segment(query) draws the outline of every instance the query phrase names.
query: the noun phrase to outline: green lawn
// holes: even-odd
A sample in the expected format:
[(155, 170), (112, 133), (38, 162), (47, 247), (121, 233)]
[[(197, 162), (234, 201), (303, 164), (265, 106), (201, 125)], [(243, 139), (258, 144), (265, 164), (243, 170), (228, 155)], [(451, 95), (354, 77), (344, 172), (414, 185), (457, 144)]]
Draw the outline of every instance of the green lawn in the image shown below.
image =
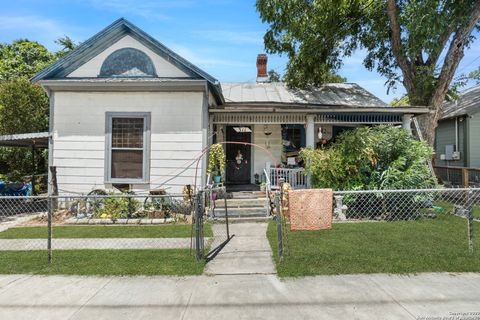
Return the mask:
[(0, 252), (0, 274), (39, 274), (50, 275), (55, 274), (78, 275), (117, 275), (121, 276), (146, 275), (198, 275), (202, 273), (205, 265), (204, 261), (196, 261), (194, 253), (187, 249), (170, 249), (166, 250), (59, 250), (53, 252), (53, 262), (50, 266), (47, 261), (47, 251), (6, 251)]
[(274, 256), (279, 276), (286, 277), (317, 275), (369, 273), (406, 273), (429, 272), (480, 272), (480, 223), (475, 222), (474, 227), (475, 250), (473, 254), (468, 251), (467, 220), (449, 215), (439, 215), (438, 219), (426, 219), (415, 221), (347, 223), (336, 223), (331, 230), (288, 232), (285, 247), (285, 257), (283, 261), (278, 261), (276, 236), (276, 221), (269, 223), (267, 234)]
[[(105, 226), (57, 226), (53, 227), (53, 237), (56, 238), (187, 238), (191, 236), (192, 226), (185, 224), (172, 224), (170, 225), (156, 225), (134, 226), (113, 225)], [(32, 239), (47, 238), (48, 232), (46, 227), (17, 227), (8, 229), (0, 233), (0, 239)], [(211, 224), (205, 224), (204, 229), (205, 237), (212, 237)]]
[[(437, 201), (433, 204), (436, 206), (442, 207), (445, 211), (446, 213), (450, 213), (453, 214), (455, 205), (453, 203), (446, 201)], [(473, 205), (472, 209), (473, 217), (476, 219), (480, 219), (480, 205), (476, 204), (477, 205)]]

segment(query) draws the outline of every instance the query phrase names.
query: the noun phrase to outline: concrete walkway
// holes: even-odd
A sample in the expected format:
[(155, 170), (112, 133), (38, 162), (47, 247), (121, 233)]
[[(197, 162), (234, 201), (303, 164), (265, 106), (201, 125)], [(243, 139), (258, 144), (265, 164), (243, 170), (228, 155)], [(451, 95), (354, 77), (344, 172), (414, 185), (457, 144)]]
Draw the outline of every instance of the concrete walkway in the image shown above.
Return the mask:
[(233, 223), (229, 225), (230, 229), (230, 234), (234, 236), (212, 261), (208, 263), (204, 273), (208, 275), (256, 274), (275, 274), (276, 271), (273, 263), (271, 249), (266, 236), (267, 223)]
[[(380, 275), (327, 276), (280, 280), (274, 275), (241, 275), (185, 277), (98, 277), (32, 276), (22, 275), (0, 276), (0, 319), (4, 320), (109, 319), (115, 320), (132, 319), (275, 319), (420, 319), (480, 319), (480, 274), (425, 274), (406, 276)], [(468, 316), (468, 312), (477, 314)]]
[[(175, 249), (190, 248), (191, 238), (80, 238), (74, 239), (70, 238), (68, 239), (52, 239), (52, 249), (57, 250), (86, 249)], [(47, 246), (47, 239), (0, 239), (0, 250), (46, 250)], [(209, 241), (207, 237), (205, 241)]]

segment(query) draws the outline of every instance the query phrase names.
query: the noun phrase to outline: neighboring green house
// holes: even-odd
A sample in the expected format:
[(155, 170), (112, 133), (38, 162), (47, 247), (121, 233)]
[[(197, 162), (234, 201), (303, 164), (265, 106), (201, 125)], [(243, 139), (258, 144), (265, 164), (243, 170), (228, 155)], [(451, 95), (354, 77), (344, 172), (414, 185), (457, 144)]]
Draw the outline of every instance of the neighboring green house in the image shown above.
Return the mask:
[(450, 102), (444, 106), (444, 113), (437, 126), (435, 148), (436, 152), (435, 159), (435, 164), (441, 166), (476, 167), (480, 168), (480, 84), (461, 93), (456, 101)]

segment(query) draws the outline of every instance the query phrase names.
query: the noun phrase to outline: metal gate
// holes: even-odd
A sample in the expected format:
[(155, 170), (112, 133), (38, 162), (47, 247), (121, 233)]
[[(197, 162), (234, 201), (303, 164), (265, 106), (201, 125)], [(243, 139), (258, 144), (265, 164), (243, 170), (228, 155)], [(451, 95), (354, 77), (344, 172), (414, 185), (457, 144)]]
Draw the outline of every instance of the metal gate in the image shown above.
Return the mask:
[(230, 233), (229, 228), (229, 222), (227, 200), (227, 195), (225, 187), (210, 187), (200, 191), (195, 195), (194, 202), (195, 247), (196, 255), (197, 259), (204, 259), (208, 261), (212, 260), (233, 237)]

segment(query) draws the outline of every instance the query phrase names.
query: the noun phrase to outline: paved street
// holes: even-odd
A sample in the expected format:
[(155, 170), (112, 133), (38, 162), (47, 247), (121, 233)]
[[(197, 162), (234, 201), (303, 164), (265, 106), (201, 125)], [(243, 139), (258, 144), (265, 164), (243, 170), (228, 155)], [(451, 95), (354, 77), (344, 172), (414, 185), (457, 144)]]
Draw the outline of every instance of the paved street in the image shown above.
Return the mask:
[(327, 276), (282, 280), (273, 275), (231, 275), (188, 277), (101, 277), (4, 275), (0, 277), (0, 320), (16, 319), (110, 319), (114, 320), (131, 319), (361, 319), (419, 319), (426, 316), (448, 316), (453, 312), (480, 312), (480, 274), (422, 274), (409, 276), (371, 275)]

